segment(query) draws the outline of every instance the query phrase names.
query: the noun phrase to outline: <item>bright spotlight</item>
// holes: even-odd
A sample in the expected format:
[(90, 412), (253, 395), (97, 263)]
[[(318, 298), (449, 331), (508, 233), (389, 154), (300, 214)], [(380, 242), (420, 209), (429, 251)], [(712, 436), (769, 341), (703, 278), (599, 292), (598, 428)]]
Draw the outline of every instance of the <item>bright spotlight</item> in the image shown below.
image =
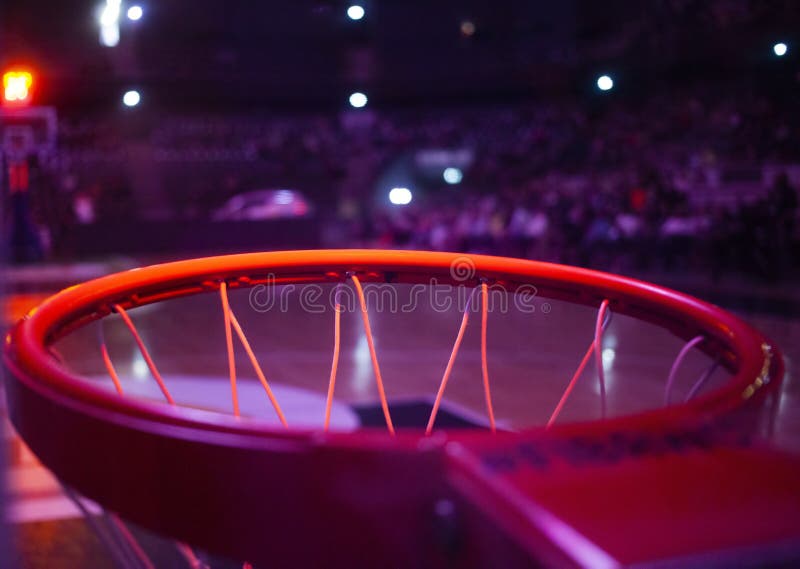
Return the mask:
[(347, 14), (350, 19), (355, 21), (360, 20), (364, 17), (365, 11), (363, 7), (359, 5), (351, 5), (347, 10)]
[(135, 90), (130, 90), (125, 92), (123, 96), (123, 104), (128, 107), (133, 107), (139, 104), (141, 98), (139, 92)]
[(24, 105), (29, 103), (33, 84), (33, 76), (31, 72), (26, 70), (11, 70), (4, 73), (2, 81), (3, 87), (3, 102), (13, 105)]
[(396, 187), (391, 189), (389, 193), (389, 199), (392, 204), (397, 205), (405, 205), (409, 204), (412, 200), (412, 195), (411, 191), (407, 188), (403, 187)]
[(105, 4), (100, 7), (99, 10), (98, 21), (101, 26), (110, 26), (115, 25), (118, 23), (120, 11), (120, 0), (106, 0)]
[(607, 75), (603, 75), (598, 78), (596, 83), (598, 88), (603, 91), (608, 91), (612, 89), (614, 85), (613, 79)]
[(463, 173), (459, 168), (453, 167), (449, 167), (444, 170), (443, 174), (443, 178), (446, 183), (453, 185), (457, 184), (461, 182), (463, 178)]
[(781, 42), (774, 44), (773, 49), (773, 50), (776, 56), (781, 57), (783, 56), (787, 53), (788, 49), (788, 45), (782, 42)]
[(100, 33), (100, 43), (107, 47), (115, 47), (119, 42), (120, 37), (119, 30), (119, 26), (102, 26)]
[(128, 8), (127, 12), (127, 16), (129, 20), (136, 21), (140, 20), (143, 15), (143, 10), (141, 6), (137, 5), (133, 5)]
[(350, 104), (355, 108), (362, 108), (367, 104), (368, 100), (367, 96), (363, 93), (359, 92), (355, 92), (350, 95), (349, 100)]
[(105, 46), (113, 47), (119, 44), (119, 21), (121, 0), (106, 0), (105, 4), (101, 5), (98, 9), (98, 22), (100, 26), (100, 43)]

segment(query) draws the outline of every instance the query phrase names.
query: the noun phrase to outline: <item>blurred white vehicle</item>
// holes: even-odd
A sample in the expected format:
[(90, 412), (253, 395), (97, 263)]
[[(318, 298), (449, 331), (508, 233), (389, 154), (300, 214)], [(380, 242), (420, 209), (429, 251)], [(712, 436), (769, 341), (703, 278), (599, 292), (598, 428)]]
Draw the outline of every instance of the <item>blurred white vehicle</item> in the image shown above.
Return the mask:
[(236, 195), (231, 198), (221, 207), (212, 213), (212, 219), (216, 221), (231, 220), (265, 220), (269, 219), (305, 217), (311, 213), (311, 206), (304, 196), (296, 190), (284, 189), (272, 189), (270, 190), (256, 190)]

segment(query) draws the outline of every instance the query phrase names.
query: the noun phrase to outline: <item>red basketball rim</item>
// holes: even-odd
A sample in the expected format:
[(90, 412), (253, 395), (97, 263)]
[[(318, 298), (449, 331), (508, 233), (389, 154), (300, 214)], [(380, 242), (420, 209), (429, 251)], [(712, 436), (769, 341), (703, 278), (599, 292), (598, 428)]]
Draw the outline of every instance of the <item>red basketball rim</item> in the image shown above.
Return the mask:
[[(422, 515), (443, 499), (457, 499), (468, 473), (459, 458), (466, 450), (499, 449), (535, 438), (600, 437), (615, 430), (639, 432), (681, 429), (743, 411), (756, 419), (766, 395), (780, 383), (782, 359), (761, 334), (724, 310), (690, 297), (639, 281), (593, 271), (530, 261), (485, 256), (403, 251), (343, 250), (260, 253), (216, 257), (158, 265), (108, 276), (66, 289), (49, 299), (18, 323), (7, 337), (4, 360), (11, 373), (6, 384), (10, 418), (30, 448), (65, 483), (120, 515), (162, 534), (231, 557), (272, 566), (424, 566), (434, 554)], [(687, 403), (608, 420), (566, 424), (493, 435), (485, 430), (439, 431), (427, 438), (421, 430), (400, 430), (395, 438), (377, 428), (346, 432), (284, 430), (258, 421), (124, 397), (92, 385), (60, 365), (47, 350), (50, 344), (73, 329), (108, 315), (114, 303), (127, 308), (176, 297), (227, 288), (248, 287), (263, 282), (342, 282), (353, 273), (363, 282), (424, 283), (436, 276), (438, 283), (477, 286), (484, 278), (511, 290), (523, 283), (534, 283), (540, 296), (596, 306), (607, 300), (612, 310), (658, 324), (686, 339), (702, 334), (706, 340), (699, 346), (734, 374), (723, 387)], [(467, 260), (475, 274), (464, 280), (451, 274), (452, 264)], [(758, 424), (746, 420), (749, 430)]]
[[(111, 275), (69, 288), (51, 297), (17, 324), (6, 339), (5, 360), (15, 380), (59, 405), (76, 405), (84, 412), (100, 414), (107, 419), (146, 421), (157, 433), (162, 425), (166, 436), (170, 425), (237, 435), (252, 435), (273, 440), (319, 438), (318, 433), (280, 429), (252, 420), (243, 421), (221, 414), (181, 408), (115, 395), (90, 384), (58, 364), (48, 352), (47, 346), (73, 329), (108, 314), (112, 304), (118, 303), (127, 308), (214, 289), (222, 279), (232, 288), (252, 286), (273, 277), (275, 282), (341, 282), (348, 273), (358, 274), (364, 282), (422, 283), (434, 275), (441, 284), (475, 285), (481, 277), (504, 285), (510, 290), (523, 283), (534, 283), (541, 298), (555, 298), (595, 306), (607, 298), (613, 311), (658, 324), (687, 339), (701, 333), (708, 339), (700, 348), (719, 357), (733, 376), (724, 386), (691, 402), (606, 421), (657, 423), (729, 411), (743, 405), (764, 386), (780, 378), (781, 358), (763, 335), (728, 312), (684, 294), (633, 279), (590, 270), (554, 264), (499, 257), (411, 251), (348, 250), (315, 250), (228, 255), (156, 265)], [(415, 443), (422, 435), (414, 431), (403, 431), (393, 444), (384, 432), (365, 430), (354, 433), (330, 433), (324, 437), (329, 444), (374, 445)], [(474, 264), (475, 277), (465, 281), (452, 278), (450, 267), (464, 258)], [(485, 432), (451, 433), (451, 437), (485, 437)], [(582, 428), (574, 423), (569, 431)]]

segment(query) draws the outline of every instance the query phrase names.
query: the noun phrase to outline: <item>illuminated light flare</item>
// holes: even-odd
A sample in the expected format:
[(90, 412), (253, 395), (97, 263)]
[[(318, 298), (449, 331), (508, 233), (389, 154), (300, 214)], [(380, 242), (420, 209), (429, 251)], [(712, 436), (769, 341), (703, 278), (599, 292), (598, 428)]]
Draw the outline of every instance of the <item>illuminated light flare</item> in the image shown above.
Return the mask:
[(350, 5), (347, 10), (347, 14), (350, 19), (356, 21), (361, 20), (365, 14), (365, 10), (362, 6), (358, 5)]
[(359, 92), (355, 92), (350, 95), (349, 100), (350, 105), (355, 108), (362, 108), (367, 105), (368, 100), (367, 96), (363, 93)]
[(123, 104), (128, 107), (133, 107), (139, 104), (141, 97), (138, 91), (134, 90), (130, 90), (125, 92), (123, 96)]
[(392, 204), (397, 205), (405, 205), (409, 204), (412, 200), (413, 196), (411, 191), (407, 188), (403, 187), (395, 187), (390, 190), (389, 195), (389, 199)]
[(33, 76), (31, 72), (23, 70), (11, 70), (3, 74), (3, 98), (6, 102), (13, 103), (24, 103), (29, 100), (33, 84)]
[(614, 81), (609, 75), (603, 75), (598, 78), (596, 83), (598, 88), (602, 91), (608, 91), (612, 89), (614, 85)]
[(100, 28), (100, 43), (107, 47), (113, 47), (118, 45), (120, 37), (119, 28), (119, 22), (121, 7), (121, 0), (106, 0), (105, 4), (101, 5), (98, 9), (97, 17)]
[(458, 184), (462, 181), (463, 177), (463, 172), (459, 168), (453, 167), (447, 167), (443, 172), (443, 178), (446, 183), (452, 185)]
[(137, 5), (133, 5), (128, 8), (127, 12), (127, 16), (129, 20), (133, 21), (137, 21), (141, 19), (143, 15), (143, 10), (141, 6)]

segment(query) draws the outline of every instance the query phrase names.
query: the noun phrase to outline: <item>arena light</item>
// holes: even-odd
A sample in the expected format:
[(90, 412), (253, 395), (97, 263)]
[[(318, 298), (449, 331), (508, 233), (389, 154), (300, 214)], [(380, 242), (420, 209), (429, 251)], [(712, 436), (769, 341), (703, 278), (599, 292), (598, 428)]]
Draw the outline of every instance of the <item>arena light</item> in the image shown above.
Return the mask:
[(103, 46), (110, 47), (115, 47), (119, 42), (120, 37), (119, 30), (119, 26), (108, 26), (106, 27), (102, 27), (100, 33), (100, 42)]
[(446, 183), (452, 185), (458, 184), (462, 181), (463, 177), (463, 173), (459, 168), (453, 167), (447, 167), (443, 172), (443, 178)]
[(779, 57), (783, 57), (788, 51), (788, 47), (786, 43), (781, 42), (773, 44), (773, 51), (775, 55)]
[(350, 95), (349, 100), (350, 105), (355, 108), (362, 108), (367, 105), (368, 100), (367, 96), (363, 93), (359, 92), (355, 92)]
[(137, 5), (133, 5), (128, 8), (127, 13), (127, 18), (132, 21), (137, 21), (141, 19), (143, 15), (143, 10), (141, 6)]
[(608, 75), (603, 75), (597, 78), (596, 84), (598, 88), (602, 91), (608, 91), (612, 89), (614, 85), (613, 79)]
[(104, 4), (99, 7), (98, 12), (98, 20), (100, 27), (100, 43), (107, 47), (115, 47), (119, 42), (120, 35), (119, 30), (119, 22), (121, 7), (121, 0), (107, 0)]
[(110, 26), (118, 24), (120, 13), (120, 0), (106, 0), (105, 4), (100, 7), (99, 18), (99, 23), (101, 26)]
[(31, 72), (27, 70), (9, 70), (3, 74), (3, 101), (11, 105), (25, 105), (29, 103), (33, 86), (33, 76)]
[(411, 192), (408, 188), (404, 187), (395, 187), (390, 190), (389, 195), (389, 199), (392, 204), (397, 205), (406, 205), (410, 203), (413, 197)]
[(139, 92), (135, 90), (130, 90), (125, 92), (122, 100), (124, 105), (128, 107), (133, 107), (139, 104), (141, 97)]
[(350, 5), (347, 10), (347, 14), (350, 19), (356, 21), (361, 20), (365, 14), (365, 10), (362, 6), (358, 5)]

